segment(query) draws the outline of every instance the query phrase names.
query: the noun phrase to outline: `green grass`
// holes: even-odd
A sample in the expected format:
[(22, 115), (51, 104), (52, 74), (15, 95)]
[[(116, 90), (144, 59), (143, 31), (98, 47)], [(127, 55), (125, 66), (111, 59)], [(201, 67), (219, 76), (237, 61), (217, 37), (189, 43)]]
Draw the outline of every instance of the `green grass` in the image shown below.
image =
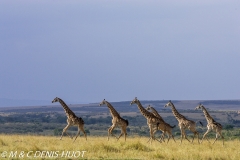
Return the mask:
[[(118, 142), (112, 136), (108, 142), (106, 137), (91, 137), (89, 136), (87, 141), (82, 137), (78, 137), (77, 139), (73, 144), (73, 140), (66, 136), (60, 141), (59, 137), (41, 136), (19, 135), (0, 135), (0, 159), (10, 159), (9, 154), (17, 152), (16, 156), (12, 159), (168, 159), (187, 159), (226, 160), (232, 159), (235, 160), (240, 160), (240, 144), (239, 140), (231, 140), (225, 141), (225, 145), (223, 147), (220, 139), (213, 145), (205, 141), (199, 145), (196, 141), (192, 144), (184, 140), (183, 143), (179, 146), (180, 141), (179, 139), (176, 144), (173, 140), (170, 140), (169, 144), (153, 141), (152, 144), (147, 143), (148, 139), (147, 137), (127, 137), (126, 143), (122, 137)], [(45, 156), (40, 154), (47, 154), (47, 150), (49, 155)], [(24, 153), (19, 158), (20, 152)], [(83, 151), (86, 151), (82, 157)], [(26, 156), (29, 152), (29, 158)], [(5, 158), (3, 154), (6, 154)]]

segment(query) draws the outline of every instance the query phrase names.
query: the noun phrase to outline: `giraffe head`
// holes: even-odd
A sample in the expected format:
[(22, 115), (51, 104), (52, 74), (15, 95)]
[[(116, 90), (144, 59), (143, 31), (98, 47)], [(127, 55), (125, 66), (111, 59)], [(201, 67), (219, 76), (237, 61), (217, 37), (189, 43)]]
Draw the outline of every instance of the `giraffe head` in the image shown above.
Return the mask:
[(100, 106), (106, 104), (107, 101), (105, 99), (98, 105)]
[(57, 97), (53, 99), (52, 102), (52, 103), (60, 101), (59, 100), (59, 98)]
[(139, 101), (136, 96), (134, 99), (130, 104), (131, 106), (133, 104), (137, 104)]
[(171, 99), (167, 104), (166, 103), (164, 107), (166, 107), (173, 106), (173, 102), (172, 104)]
[(195, 110), (202, 109), (203, 105), (200, 103), (195, 109)]
[(151, 110), (151, 108), (152, 108), (149, 104), (147, 108), (146, 106), (146, 110)]

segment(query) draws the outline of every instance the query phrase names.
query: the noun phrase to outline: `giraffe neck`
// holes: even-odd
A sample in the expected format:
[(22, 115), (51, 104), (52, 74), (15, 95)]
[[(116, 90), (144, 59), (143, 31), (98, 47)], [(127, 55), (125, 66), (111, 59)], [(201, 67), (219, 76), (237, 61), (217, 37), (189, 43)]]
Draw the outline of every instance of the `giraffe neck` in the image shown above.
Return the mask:
[(172, 111), (174, 115), (178, 121), (184, 118), (186, 118), (178, 112), (175, 107), (173, 103), (172, 105), (171, 103)]
[(148, 119), (152, 117), (151, 113), (146, 110), (141, 104), (139, 100), (137, 101), (137, 105), (140, 111), (145, 118)]
[(213, 119), (207, 111), (205, 107), (203, 106), (202, 105), (202, 109), (206, 119), (208, 123), (212, 123), (214, 120)]
[(110, 103), (106, 101), (107, 105), (107, 106), (109, 109), (112, 116), (113, 117), (120, 117), (119, 113), (116, 111)]
[(152, 113), (157, 117), (161, 119), (162, 119), (162, 118), (156, 110), (152, 107), (151, 106)]
[(75, 115), (71, 110), (62, 99), (58, 98), (59, 103), (61, 104), (64, 110), (68, 117), (70, 115), (76, 116)]

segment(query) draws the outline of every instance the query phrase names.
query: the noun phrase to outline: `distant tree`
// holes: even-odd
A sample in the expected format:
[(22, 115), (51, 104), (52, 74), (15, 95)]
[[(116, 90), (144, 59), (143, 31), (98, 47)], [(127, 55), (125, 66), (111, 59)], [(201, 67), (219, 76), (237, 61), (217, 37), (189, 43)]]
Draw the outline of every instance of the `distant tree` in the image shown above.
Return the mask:
[(113, 130), (112, 133), (115, 134), (119, 134), (119, 131), (117, 130)]
[(229, 124), (227, 124), (224, 128), (224, 129), (229, 130), (233, 130), (234, 128), (234, 126)]
[(57, 136), (61, 134), (62, 130), (63, 129), (58, 129), (60, 128), (56, 129), (58, 128), (54, 129), (54, 135)]
[(143, 130), (141, 130), (138, 132), (139, 136), (143, 136), (147, 135), (147, 132)]
[(175, 132), (175, 136), (180, 136), (182, 134), (179, 132)]
[(84, 131), (89, 135), (90, 135), (90, 131), (87, 129)]
[(66, 119), (68, 118), (62, 116), (58, 116), (60, 117), (57, 117), (57, 122), (60, 123), (66, 123)]

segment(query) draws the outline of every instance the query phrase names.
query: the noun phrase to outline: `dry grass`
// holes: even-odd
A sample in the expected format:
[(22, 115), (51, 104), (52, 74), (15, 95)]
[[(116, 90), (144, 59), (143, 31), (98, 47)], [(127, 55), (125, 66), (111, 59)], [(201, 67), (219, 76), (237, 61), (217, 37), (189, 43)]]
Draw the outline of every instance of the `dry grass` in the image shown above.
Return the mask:
[[(86, 151), (83, 157), (83, 159), (195, 159), (206, 159), (211, 160), (215, 159), (222, 160), (226, 159), (227, 160), (231, 159), (236, 160), (240, 159), (240, 144), (239, 140), (227, 141), (226, 140), (225, 145), (223, 148), (221, 141), (217, 141), (213, 146), (206, 141), (199, 145), (198, 143), (191, 144), (185, 140), (181, 146), (179, 146), (179, 139), (175, 144), (171, 139), (169, 144), (156, 142), (155, 140), (152, 144), (146, 143), (149, 138), (143, 137), (136, 137), (134, 138), (128, 137), (125, 143), (123, 138), (118, 141), (112, 137), (108, 142), (106, 137), (88, 137), (87, 142), (83, 137), (79, 137), (73, 144), (73, 140), (66, 136), (61, 140), (59, 140), (59, 137), (35, 136), (21, 135), (0, 135), (0, 156), (3, 156), (2, 153), (7, 153), (5, 159), (8, 158), (11, 151), (17, 152), (15, 159), (82, 159), (82, 156), (77, 154), (75, 157), (77, 158), (65, 156), (61, 157), (62, 152), (68, 153), (66, 152), (68, 151), (77, 153), (77, 151)], [(41, 153), (47, 154), (43, 151), (52, 151), (53, 155), (49, 157), (39, 156), (40, 152)], [(19, 154), (24, 151), (24, 155), (20, 158)], [(29, 154), (30, 158), (27, 157), (27, 152), (34, 151)], [(34, 153), (38, 155), (34, 158)], [(56, 154), (53, 153), (59, 153), (58, 157)]]

